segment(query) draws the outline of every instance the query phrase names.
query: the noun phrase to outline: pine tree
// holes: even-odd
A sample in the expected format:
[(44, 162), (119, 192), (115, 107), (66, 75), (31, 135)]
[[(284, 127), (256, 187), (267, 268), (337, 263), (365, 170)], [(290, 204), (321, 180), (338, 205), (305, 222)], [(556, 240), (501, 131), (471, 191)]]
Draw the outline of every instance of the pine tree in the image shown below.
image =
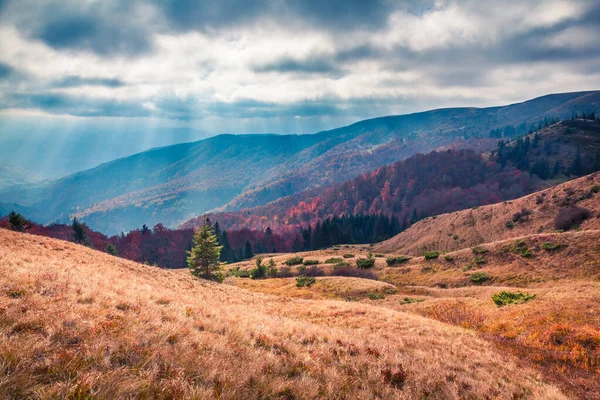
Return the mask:
[(219, 261), (222, 247), (218, 245), (216, 235), (207, 220), (205, 223), (194, 233), (193, 244), (191, 251), (188, 251), (187, 264), (193, 276), (205, 279), (222, 282), (224, 278)]
[(20, 213), (16, 213), (15, 211), (11, 211), (8, 217), (9, 219), (10, 229), (14, 231), (20, 232), (24, 232), (30, 228), (31, 226), (30, 222), (25, 219)]
[(249, 241), (246, 241), (244, 252), (244, 255), (246, 259), (249, 259), (253, 257), (254, 255), (252, 247)]
[(87, 235), (85, 231), (85, 225), (81, 223), (74, 217), (72, 224), (73, 236), (73, 240), (75, 243), (90, 247), (92, 245), (91, 241)]

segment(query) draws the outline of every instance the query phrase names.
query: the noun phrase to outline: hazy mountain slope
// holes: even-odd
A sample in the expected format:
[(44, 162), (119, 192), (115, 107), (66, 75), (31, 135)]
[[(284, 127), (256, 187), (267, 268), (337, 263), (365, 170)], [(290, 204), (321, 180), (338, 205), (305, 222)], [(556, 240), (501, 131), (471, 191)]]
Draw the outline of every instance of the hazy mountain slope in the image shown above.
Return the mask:
[[(0, 372), (0, 398), (28, 398), (42, 393), (47, 397), (93, 397), (106, 398), (153, 397), (237, 399), (242, 398), (371, 398), (402, 399), (427, 397), (444, 398), (483, 398), (491, 393), (501, 398), (530, 396), (547, 399), (567, 398), (554, 386), (541, 382), (536, 373), (494, 350), (493, 346), (467, 331), (418, 316), (365, 304), (331, 301), (294, 300), (261, 294), (195, 279), (187, 271), (173, 272), (125, 261), (67, 242), (0, 230), (0, 268), (3, 278), (0, 288), (0, 357), (6, 361)], [(407, 376), (390, 381), (386, 376), (405, 370)]]
[(33, 183), (42, 179), (39, 176), (23, 168), (13, 165), (8, 164), (0, 165), (0, 190), (10, 186), (22, 184)]
[(556, 216), (568, 213), (570, 208), (574, 206), (581, 207), (591, 211), (590, 216), (579, 225), (581, 230), (600, 229), (600, 173), (596, 173), (511, 201), (440, 215), (434, 218), (427, 218), (418, 222), (402, 233), (376, 246), (375, 250), (381, 252), (394, 252), (420, 256), (426, 250), (450, 251), (473, 246), (483, 243), (544, 232), (551, 232), (556, 230), (554, 223)]
[(522, 133), (538, 124), (546, 117), (568, 117), (579, 108), (595, 108), (599, 104), (600, 92), (583, 92), (552, 95), (514, 105), (481, 109), (467, 108), (437, 110), (409, 115), (385, 117), (364, 121), (345, 127), (312, 135), (222, 135), (197, 142), (160, 148), (121, 159), (54, 181), (0, 192), (0, 201), (34, 207), (42, 217), (41, 222), (64, 220), (76, 214), (93, 228), (111, 234), (137, 227), (144, 223), (151, 225), (160, 222), (173, 226), (208, 210), (225, 206), (233, 210), (250, 205), (261, 205), (284, 196), (297, 193), (305, 189), (338, 182), (420, 152), (426, 152), (441, 147), (475, 147), (489, 150), (497, 140), (489, 140), (490, 131), (510, 125), (512, 134)]

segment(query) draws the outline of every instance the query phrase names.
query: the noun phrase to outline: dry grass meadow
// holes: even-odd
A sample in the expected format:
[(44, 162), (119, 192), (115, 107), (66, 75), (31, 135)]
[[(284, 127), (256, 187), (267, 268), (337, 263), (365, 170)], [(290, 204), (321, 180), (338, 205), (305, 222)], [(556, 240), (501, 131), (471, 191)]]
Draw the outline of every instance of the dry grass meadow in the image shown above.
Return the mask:
[(107, 399), (126, 398), (310, 399), (321, 398), (344, 399), (563, 399), (568, 397), (557, 385), (550, 382), (538, 371), (525, 365), (516, 357), (501, 350), (472, 329), (455, 326), (418, 315), (427, 314), (428, 310), (405, 310), (392, 302), (393, 294), (380, 301), (311, 300), (259, 293), (225, 284), (215, 284), (195, 279), (185, 271), (169, 271), (133, 263), (63, 241), (0, 230), (0, 397), (8, 399), (35, 398)]

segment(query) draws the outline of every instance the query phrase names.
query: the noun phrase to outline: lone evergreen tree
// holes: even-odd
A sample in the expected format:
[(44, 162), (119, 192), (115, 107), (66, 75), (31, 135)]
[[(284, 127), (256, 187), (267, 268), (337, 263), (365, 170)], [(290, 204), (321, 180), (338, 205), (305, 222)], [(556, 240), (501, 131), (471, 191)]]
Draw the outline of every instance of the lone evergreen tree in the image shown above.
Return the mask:
[(73, 237), (73, 241), (78, 244), (80, 244), (91, 247), (92, 244), (89, 238), (85, 232), (84, 225), (77, 220), (77, 218), (74, 218), (72, 223)]
[(25, 219), (20, 213), (16, 213), (15, 211), (11, 211), (8, 217), (11, 230), (19, 232), (24, 232), (31, 227), (31, 226), (30, 222)]
[(219, 260), (222, 248), (218, 243), (217, 238), (207, 219), (204, 223), (195, 233), (193, 240), (193, 246), (190, 252), (188, 250), (187, 264), (192, 275), (204, 279), (222, 282), (224, 278)]

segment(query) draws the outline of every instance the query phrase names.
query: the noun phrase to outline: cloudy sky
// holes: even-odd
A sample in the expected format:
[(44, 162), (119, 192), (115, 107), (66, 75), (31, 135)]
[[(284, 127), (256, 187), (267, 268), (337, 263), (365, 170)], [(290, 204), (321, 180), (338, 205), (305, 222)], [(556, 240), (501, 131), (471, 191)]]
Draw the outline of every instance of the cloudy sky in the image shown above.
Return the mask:
[(258, 132), (309, 133), (380, 115), (397, 114), (450, 106), (489, 106), (521, 101), (548, 93), (598, 89), (600, 80), (600, 0), (431, 1), (341, 0), (231, 0), (209, 1), (177, 0), (12, 0), (0, 0), (0, 122), (21, 119), (41, 124), (58, 124), (79, 121), (108, 128), (121, 125), (191, 127), (210, 132)]

